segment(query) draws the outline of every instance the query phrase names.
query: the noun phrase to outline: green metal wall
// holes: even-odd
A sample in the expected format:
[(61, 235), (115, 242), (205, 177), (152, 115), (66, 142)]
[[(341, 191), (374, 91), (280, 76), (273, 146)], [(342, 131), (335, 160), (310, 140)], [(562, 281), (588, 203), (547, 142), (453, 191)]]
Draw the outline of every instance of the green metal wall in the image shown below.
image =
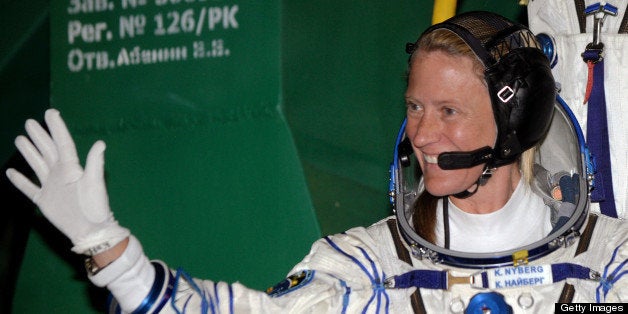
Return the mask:
[[(107, 141), (106, 172), (112, 208), (118, 219), (139, 237), (150, 257), (164, 259), (171, 267), (183, 267), (195, 277), (241, 282), (260, 290), (280, 280), (317, 237), (359, 225), (367, 225), (391, 213), (387, 202), (388, 164), (397, 127), (403, 117), (403, 97), (406, 57), (403, 47), (430, 24), (432, 1), (219, 1), (186, 3), (182, 1), (108, 1), (114, 6), (74, 8), (66, 2), (31, 3), (37, 13), (11, 22), (27, 30), (23, 24), (36, 25), (37, 32), (20, 31), (31, 45), (14, 45), (23, 57), (3, 51), (2, 80), (14, 88), (2, 90), (2, 151), (5, 165), (14, 164), (12, 138), (21, 132), (24, 117), (41, 118), (49, 105), (60, 109), (76, 139), (82, 157), (95, 139)], [(13, 273), (17, 279), (12, 300), (14, 313), (81, 313), (101, 311), (106, 293), (87, 284), (80, 257), (69, 252), (69, 243), (40, 217), (27, 215), (15, 219), (26, 222), (20, 230), (31, 228), (21, 266), (7, 257), (21, 257), (20, 249), (3, 249), (3, 275)], [(494, 1), (478, 3), (461, 2), (459, 11), (478, 9), (492, 10), (514, 18), (524, 10), (514, 2)], [(135, 46), (150, 52), (166, 47), (187, 47), (186, 59), (133, 59)], [(29, 206), (5, 183), (2, 189), (19, 205), (3, 206), (4, 211)], [(3, 243), (21, 243), (14, 237), (3, 237)], [(26, 76), (29, 71), (39, 74), (35, 80)], [(30, 12), (14, 5), (13, 12)], [(50, 43), (43, 39), (50, 29)], [(197, 28), (204, 11), (203, 27)], [(225, 19), (215, 22), (219, 13)]]

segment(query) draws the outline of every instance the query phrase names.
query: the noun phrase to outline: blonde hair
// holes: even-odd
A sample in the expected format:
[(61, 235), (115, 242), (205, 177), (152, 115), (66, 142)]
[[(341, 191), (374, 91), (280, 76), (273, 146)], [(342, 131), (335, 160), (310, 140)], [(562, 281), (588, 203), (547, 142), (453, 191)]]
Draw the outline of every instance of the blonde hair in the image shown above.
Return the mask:
[(451, 31), (444, 29), (437, 29), (422, 36), (416, 44), (417, 48), (410, 57), (409, 62), (408, 73), (409, 73), (412, 61), (419, 57), (424, 53), (428, 52), (441, 51), (452, 56), (467, 57), (473, 61), (473, 67), (476, 73), (482, 82), (485, 82), (485, 77), (484, 75), (485, 67), (481, 60), (477, 57), (471, 48), (456, 34)]
[(534, 146), (527, 150), (522, 153), (519, 159), (519, 168), (525, 183), (531, 185), (534, 179), (534, 168), (536, 153), (538, 149), (538, 146)]

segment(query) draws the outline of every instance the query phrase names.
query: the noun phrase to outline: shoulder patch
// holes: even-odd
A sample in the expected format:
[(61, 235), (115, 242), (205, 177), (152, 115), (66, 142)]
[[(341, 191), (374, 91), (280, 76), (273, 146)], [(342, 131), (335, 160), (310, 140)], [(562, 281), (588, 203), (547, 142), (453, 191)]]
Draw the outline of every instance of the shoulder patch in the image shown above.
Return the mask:
[(267, 294), (272, 297), (278, 297), (298, 289), (306, 285), (311, 282), (314, 276), (315, 272), (314, 270), (304, 270), (297, 273), (291, 275), (285, 279), (274, 286), (265, 290)]

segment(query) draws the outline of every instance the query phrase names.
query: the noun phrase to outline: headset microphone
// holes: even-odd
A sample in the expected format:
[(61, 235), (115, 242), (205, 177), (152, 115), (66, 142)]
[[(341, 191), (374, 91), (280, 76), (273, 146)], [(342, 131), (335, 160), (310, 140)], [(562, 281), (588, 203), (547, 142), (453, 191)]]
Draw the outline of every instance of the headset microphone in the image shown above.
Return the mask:
[(441, 169), (446, 170), (452, 170), (457, 169), (470, 168), (480, 164), (486, 163), (492, 160), (493, 156), (493, 149), (487, 146), (473, 151), (467, 152), (448, 152), (442, 153), (438, 155), (438, 164)]
[[(441, 169), (446, 170), (453, 170), (457, 169), (470, 168), (483, 163), (491, 163), (494, 155), (494, 150), (488, 146), (486, 146), (476, 150), (465, 152), (445, 152), (438, 155), (438, 164)], [(402, 137), (399, 143), (397, 143), (397, 154), (401, 166), (406, 167), (411, 164), (411, 155), (414, 153), (410, 142), (410, 139), (402, 135)], [(405, 126), (399, 132), (405, 132)]]

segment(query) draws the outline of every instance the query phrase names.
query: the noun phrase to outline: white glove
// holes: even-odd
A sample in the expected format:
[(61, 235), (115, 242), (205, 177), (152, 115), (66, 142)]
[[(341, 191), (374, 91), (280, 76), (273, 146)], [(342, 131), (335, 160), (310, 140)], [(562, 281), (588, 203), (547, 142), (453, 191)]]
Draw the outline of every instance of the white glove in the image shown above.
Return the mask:
[(129, 230), (120, 226), (114, 218), (110, 209), (104, 179), (104, 158), (105, 142), (97, 141), (89, 151), (84, 170), (80, 165), (74, 142), (59, 112), (53, 108), (45, 112), (45, 120), (50, 132), (50, 136), (35, 119), (26, 120), (25, 127), (31, 141), (22, 134), (16, 138), (15, 145), (33, 170), (41, 183), (41, 188), (14, 169), (8, 169), (6, 173), (11, 182), (37, 205), (48, 220), (71, 240), (74, 245), (73, 251), (80, 254), (95, 255), (112, 247), (130, 235)]

